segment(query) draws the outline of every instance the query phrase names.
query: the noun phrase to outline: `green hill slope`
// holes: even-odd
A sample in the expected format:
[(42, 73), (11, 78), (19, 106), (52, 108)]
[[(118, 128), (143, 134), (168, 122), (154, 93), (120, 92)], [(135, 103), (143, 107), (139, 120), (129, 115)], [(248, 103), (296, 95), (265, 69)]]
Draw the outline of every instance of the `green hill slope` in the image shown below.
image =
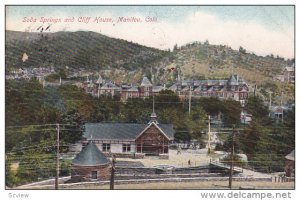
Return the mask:
[[(86, 32), (82, 31), (76, 32), (39, 33), (30, 33), (10, 31), (6, 31), (6, 66), (7, 70), (22, 67), (52, 67), (59, 68), (67, 66), (71, 69), (75, 70), (79, 68), (90, 70), (99, 70), (111, 67), (114, 68), (122, 68), (128, 70), (133, 70), (139, 68), (145, 68), (150, 67), (153, 62), (162, 58), (167, 52), (147, 47), (120, 39), (111, 38), (95, 32)], [(22, 56), (25, 52), (29, 58), (26, 62), (22, 62)]]

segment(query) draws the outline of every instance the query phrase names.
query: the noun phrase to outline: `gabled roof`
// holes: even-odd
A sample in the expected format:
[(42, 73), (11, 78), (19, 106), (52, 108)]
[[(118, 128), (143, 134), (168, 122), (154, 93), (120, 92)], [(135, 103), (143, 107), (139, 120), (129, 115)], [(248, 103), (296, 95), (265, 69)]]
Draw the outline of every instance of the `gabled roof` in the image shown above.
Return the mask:
[(295, 150), (294, 150), (286, 156), (284, 157), (289, 160), (295, 161)]
[(90, 141), (86, 147), (78, 154), (76, 156), (72, 161), (72, 164), (76, 165), (85, 166), (95, 166), (108, 164), (110, 162), (106, 157), (98, 148), (94, 143)]
[(236, 75), (231, 75), (228, 81), (228, 84), (231, 85), (238, 85), (239, 84), (238, 81), (238, 76)]
[(100, 74), (99, 73), (99, 77), (97, 81), (95, 82), (98, 84), (102, 84), (103, 82), (103, 80)]
[[(167, 138), (171, 140), (173, 138), (170, 138), (170, 136), (166, 134), (165, 133), (158, 125), (157, 123), (151, 122), (143, 131), (136, 136), (136, 138), (138, 138), (148, 129), (152, 126), (154, 126)], [(156, 115), (155, 112), (154, 114)]]
[(141, 84), (141, 86), (152, 86), (152, 85), (148, 78), (147, 77), (143, 77)]
[[(126, 123), (86, 123), (85, 126), (85, 130), (84, 135), (87, 139), (92, 137), (93, 139), (98, 140), (129, 140), (134, 141), (139, 134), (147, 127), (150, 125), (148, 124)], [(174, 137), (174, 132), (172, 124), (157, 124), (157, 126), (169, 137), (167, 138), (173, 139)]]

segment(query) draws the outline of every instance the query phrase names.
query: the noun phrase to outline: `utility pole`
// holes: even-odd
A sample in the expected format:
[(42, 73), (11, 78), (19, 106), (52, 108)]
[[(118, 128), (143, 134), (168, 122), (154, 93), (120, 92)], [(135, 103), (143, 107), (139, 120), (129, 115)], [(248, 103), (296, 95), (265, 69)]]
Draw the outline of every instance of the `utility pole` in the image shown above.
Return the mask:
[(208, 154), (210, 154), (211, 150), (211, 129), (210, 125), (211, 121), (210, 115), (208, 115)]
[(56, 160), (56, 172), (55, 185), (55, 189), (58, 190), (58, 186), (59, 172), (59, 135), (60, 131), (59, 128), (59, 124), (57, 124), (57, 143), (56, 147), (57, 145)]
[(284, 113), (282, 105), (283, 105), (283, 91), (281, 91), (281, 96), (280, 107), (282, 110), (282, 117), (281, 115), (282, 118), (281, 119), (283, 123), (283, 115)]
[(152, 97), (153, 103), (152, 101), (153, 105), (153, 111), (151, 112), (155, 113), (155, 106), (154, 95), (152, 95)]
[(110, 190), (114, 190), (114, 181), (115, 167), (116, 160), (115, 155), (112, 155), (112, 164), (111, 173), (110, 186)]
[(282, 108), (283, 102), (283, 91), (281, 91), (281, 96), (280, 105)]
[(272, 104), (272, 92), (271, 91), (267, 92), (269, 93), (269, 117), (271, 114), (271, 110), (272, 106), (271, 108)]
[(189, 115), (191, 111), (191, 87), (190, 85), (189, 96)]
[(154, 77), (152, 67), (151, 65), (151, 80), (153, 87), (154, 85)]
[(229, 189), (232, 189), (232, 180), (233, 170), (234, 154), (234, 141), (235, 141), (234, 139), (235, 135), (234, 131), (235, 125), (233, 125), (232, 136), (232, 140), (231, 155), (231, 161), (229, 175)]

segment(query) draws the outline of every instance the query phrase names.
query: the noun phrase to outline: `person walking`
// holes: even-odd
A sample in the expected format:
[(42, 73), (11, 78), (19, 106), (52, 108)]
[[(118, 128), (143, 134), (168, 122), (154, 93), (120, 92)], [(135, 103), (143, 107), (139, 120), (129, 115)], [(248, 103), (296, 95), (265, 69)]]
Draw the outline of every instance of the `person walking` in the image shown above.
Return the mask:
[(181, 154), (181, 148), (179, 144), (177, 150), (177, 155), (180, 154)]

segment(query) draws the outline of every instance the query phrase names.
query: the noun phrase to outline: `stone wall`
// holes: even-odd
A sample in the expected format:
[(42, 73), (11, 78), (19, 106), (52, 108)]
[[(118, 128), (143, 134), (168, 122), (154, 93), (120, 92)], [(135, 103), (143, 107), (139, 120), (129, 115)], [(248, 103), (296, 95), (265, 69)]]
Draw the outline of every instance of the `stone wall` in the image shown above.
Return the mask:
[(102, 181), (109, 180), (110, 176), (110, 164), (105, 164), (107, 165), (95, 166), (84, 166), (72, 165), (71, 174), (71, 180), (72, 182), (91, 181), (95, 179), (92, 179), (92, 171), (97, 171), (97, 179), (98, 181)]
[[(186, 174), (190, 173), (188, 174), (199, 173), (209, 173), (210, 171), (210, 167), (208, 166), (199, 166), (197, 167), (193, 167), (179, 168), (175, 168), (173, 172), (173, 173), (178, 174)], [(217, 172), (215, 173), (219, 173), (221, 172)]]
[(201, 173), (197, 173), (199, 174), (138, 174), (140, 175), (132, 174), (125, 174), (123, 175), (119, 174), (115, 176), (115, 180), (124, 180), (147, 179), (158, 179), (175, 178), (189, 178), (194, 177), (192, 178), (200, 177), (204, 177), (202, 178), (209, 177), (220, 177), (223, 175), (219, 174)]
[[(141, 153), (113, 153), (114, 156), (115, 154), (116, 158), (128, 158), (139, 159), (143, 159), (145, 156), (145, 154)], [(106, 157), (110, 157), (112, 156), (112, 153), (107, 152), (103, 152), (103, 153)]]
[(139, 175), (156, 174), (156, 168), (139, 167), (130, 167), (132, 168), (126, 167), (117, 167), (116, 170), (116, 174), (128, 174)]
[(164, 174), (194, 174), (205, 173), (209, 173), (209, 166), (200, 166), (198, 167), (179, 168), (175, 168), (169, 173), (164, 173), (162, 169), (147, 167), (117, 167), (116, 170), (116, 174), (126, 175), (130, 174), (131, 175), (145, 175)]

